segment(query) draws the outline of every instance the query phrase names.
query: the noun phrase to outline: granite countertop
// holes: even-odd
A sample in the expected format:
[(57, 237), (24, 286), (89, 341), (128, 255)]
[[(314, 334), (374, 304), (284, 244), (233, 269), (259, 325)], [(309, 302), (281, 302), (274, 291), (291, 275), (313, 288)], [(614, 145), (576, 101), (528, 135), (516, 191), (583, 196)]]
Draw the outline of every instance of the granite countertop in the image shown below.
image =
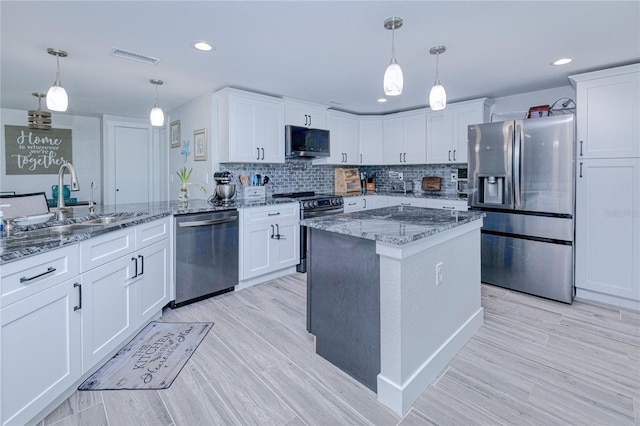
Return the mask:
[[(115, 205), (95, 205), (95, 214), (89, 214), (89, 206), (74, 207), (67, 212), (64, 220), (59, 221), (54, 217), (46, 223), (17, 227), (11, 233), (0, 240), (0, 265), (26, 257), (44, 252), (128, 227), (159, 219), (166, 216), (209, 212), (295, 202), (289, 199), (274, 199), (268, 198), (262, 201), (254, 202), (236, 201), (233, 205), (219, 206), (212, 206), (206, 200), (194, 199), (190, 200), (186, 208), (181, 207), (178, 201), (168, 201), (148, 203), (138, 203)], [(126, 219), (108, 224), (70, 228), (65, 226), (104, 216), (127, 216)]]
[(437, 193), (433, 193), (418, 191), (410, 192), (406, 193), (401, 192), (381, 191), (375, 192), (368, 192), (364, 194), (360, 193), (340, 194), (344, 197), (360, 196), (367, 195), (394, 196), (402, 197), (421, 198), (427, 198), (443, 200), (448, 200), (467, 201), (467, 196), (456, 194)]
[(301, 220), (301, 225), (336, 233), (402, 246), (447, 230), (473, 221), (482, 219), (484, 213), (472, 211), (453, 211), (405, 206), (395, 206), (377, 209)]

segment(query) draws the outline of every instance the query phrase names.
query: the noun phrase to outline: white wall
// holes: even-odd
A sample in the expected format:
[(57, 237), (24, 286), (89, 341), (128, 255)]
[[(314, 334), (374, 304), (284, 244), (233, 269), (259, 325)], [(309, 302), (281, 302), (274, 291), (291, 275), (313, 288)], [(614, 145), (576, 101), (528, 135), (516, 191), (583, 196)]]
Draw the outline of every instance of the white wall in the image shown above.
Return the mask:
[[(102, 202), (101, 180), (102, 172), (102, 151), (101, 122), (99, 118), (52, 113), (53, 128), (72, 129), (72, 163), (76, 169), (80, 186), (80, 191), (72, 193), (72, 197), (88, 202), (90, 194), (90, 182), (95, 182), (98, 189), (94, 191), (94, 201)], [(0, 191), (14, 191), (18, 193), (45, 192), (48, 198), (52, 198), (51, 185), (57, 185), (57, 169), (55, 174), (23, 175), (6, 175), (5, 142), (4, 125), (28, 126), (27, 111), (8, 109), (0, 109), (0, 128)], [(70, 180), (68, 174), (65, 172), (64, 183), (69, 184)]]
[[(190, 199), (207, 199), (213, 192), (215, 185), (213, 178), (214, 164), (217, 170), (218, 161), (217, 156), (218, 148), (212, 146), (212, 94), (208, 92), (169, 112), (167, 125), (176, 120), (180, 120), (181, 134), (181, 147), (169, 149), (169, 168), (168, 172), (169, 186), (169, 199), (176, 199), (181, 185), (176, 172), (185, 165), (188, 169), (193, 168), (190, 181), (204, 186), (207, 190), (206, 194), (194, 186), (189, 186)], [(203, 161), (194, 161), (194, 130), (206, 129), (207, 139), (207, 159)], [(189, 154), (186, 159), (182, 154), (182, 144), (184, 140), (189, 141)]]

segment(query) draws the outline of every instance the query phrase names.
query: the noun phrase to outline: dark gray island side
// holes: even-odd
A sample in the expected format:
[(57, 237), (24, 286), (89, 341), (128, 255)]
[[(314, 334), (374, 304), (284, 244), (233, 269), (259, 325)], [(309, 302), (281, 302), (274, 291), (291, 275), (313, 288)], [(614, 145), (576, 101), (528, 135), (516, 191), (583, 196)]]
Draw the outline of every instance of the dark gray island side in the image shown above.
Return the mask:
[(316, 352), (377, 393), (379, 400), (400, 415), (404, 414), (442, 369), (483, 323), (483, 311), (480, 305), (480, 232), (483, 214), (475, 212), (455, 212), (415, 207), (396, 206), (353, 213), (304, 220), (300, 223), (307, 227), (309, 268), (307, 272), (307, 328), (316, 338)]

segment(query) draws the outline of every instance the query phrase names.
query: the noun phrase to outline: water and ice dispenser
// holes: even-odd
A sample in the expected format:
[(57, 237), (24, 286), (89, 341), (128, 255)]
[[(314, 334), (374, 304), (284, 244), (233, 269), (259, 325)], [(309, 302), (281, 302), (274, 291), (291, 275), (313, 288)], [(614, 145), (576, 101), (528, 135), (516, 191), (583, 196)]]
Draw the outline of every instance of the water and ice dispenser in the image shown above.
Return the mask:
[(504, 193), (505, 176), (479, 176), (480, 183), (479, 188), (481, 189), (480, 196), (480, 203), (489, 204), (501, 205), (505, 204), (505, 191)]

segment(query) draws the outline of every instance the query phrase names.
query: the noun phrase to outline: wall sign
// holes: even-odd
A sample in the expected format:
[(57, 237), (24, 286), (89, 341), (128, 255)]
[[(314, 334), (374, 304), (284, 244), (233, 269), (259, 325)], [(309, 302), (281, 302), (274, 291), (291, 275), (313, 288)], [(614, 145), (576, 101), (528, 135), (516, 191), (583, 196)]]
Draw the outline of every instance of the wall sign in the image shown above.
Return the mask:
[(43, 130), (31, 129), (25, 126), (5, 125), (5, 153), (6, 175), (57, 174), (61, 165), (66, 161), (72, 162), (72, 129), (57, 129)]

